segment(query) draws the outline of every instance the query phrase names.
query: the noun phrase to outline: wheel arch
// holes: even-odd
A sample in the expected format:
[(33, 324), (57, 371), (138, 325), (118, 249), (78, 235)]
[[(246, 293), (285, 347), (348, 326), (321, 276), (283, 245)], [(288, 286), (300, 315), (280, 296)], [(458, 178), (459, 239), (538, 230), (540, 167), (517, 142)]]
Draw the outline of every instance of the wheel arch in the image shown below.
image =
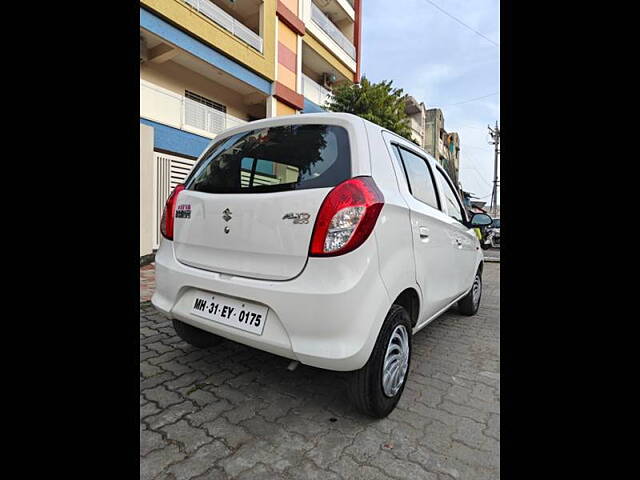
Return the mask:
[(418, 320), (420, 309), (420, 297), (417, 290), (413, 287), (408, 287), (403, 290), (395, 299), (392, 304), (397, 304), (402, 306), (406, 309), (409, 314), (411, 321), (412, 327), (416, 326)]

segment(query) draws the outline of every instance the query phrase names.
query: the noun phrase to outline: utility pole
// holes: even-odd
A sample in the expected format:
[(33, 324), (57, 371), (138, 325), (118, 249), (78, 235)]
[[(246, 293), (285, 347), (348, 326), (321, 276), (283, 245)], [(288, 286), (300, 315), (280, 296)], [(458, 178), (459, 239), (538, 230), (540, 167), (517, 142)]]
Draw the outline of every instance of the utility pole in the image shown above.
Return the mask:
[(498, 124), (498, 121), (496, 121), (495, 129), (492, 129), (489, 125), (488, 128), (493, 141), (489, 142), (495, 146), (494, 173), (493, 188), (491, 200), (491, 205), (490, 209), (495, 217), (497, 215), (498, 195), (497, 191), (498, 183), (498, 156), (500, 152), (499, 148), (500, 142), (500, 132)]

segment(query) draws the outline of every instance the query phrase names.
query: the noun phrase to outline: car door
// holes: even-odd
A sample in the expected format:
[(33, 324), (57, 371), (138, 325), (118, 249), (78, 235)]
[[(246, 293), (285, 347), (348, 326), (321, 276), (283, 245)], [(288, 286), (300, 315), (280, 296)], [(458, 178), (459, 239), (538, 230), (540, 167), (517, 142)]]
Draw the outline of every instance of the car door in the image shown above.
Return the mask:
[(392, 151), (393, 158), (398, 164), (397, 172), (403, 172), (404, 178), (398, 178), (401, 193), (410, 210), (416, 274), (416, 281), (422, 291), (423, 301), (418, 326), (448, 305), (455, 297), (458, 287), (454, 273), (451, 268), (455, 253), (447, 233), (447, 226), (451, 219), (442, 210), (442, 203), (438, 194), (433, 170), (424, 154), (407, 142), (403, 142), (395, 137), (388, 136), (388, 146)]
[(449, 217), (447, 224), (447, 232), (454, 255), (452, 269), (457, 287), (457, 294), (460, 295), (466, 292), (472, 285), (475, 274), (476, 264), (479, 247), (478, 241), (474, 231), (466, 226), (468, 220), (460, 198), (456, 192), (450, 179), (446, 173), (440, 166), (436, 166), (436, 176), (440, 186), (441, 200)]

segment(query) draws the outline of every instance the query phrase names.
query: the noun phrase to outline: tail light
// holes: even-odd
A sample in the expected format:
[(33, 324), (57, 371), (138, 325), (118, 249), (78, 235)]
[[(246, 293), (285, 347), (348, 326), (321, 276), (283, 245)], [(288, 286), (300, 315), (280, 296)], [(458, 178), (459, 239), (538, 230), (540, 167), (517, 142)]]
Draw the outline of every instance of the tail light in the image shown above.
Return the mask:
[(174, 189), (166, 201), (161, 220), (160, 228), (162, 236), (169, 240), (173, 240), (174, 232), (174, 223), (176, 206), (178, 194), (185, 188), (183, 184), (179, 184)]
[(357, 177), (345, 181), (331, 190), (321, 205), (315, 224), (312, 236), (309, 256), (336, 256), (352, 251), (366, 241), (373, 229), (384, 203), (384, 197), (371, 177)]

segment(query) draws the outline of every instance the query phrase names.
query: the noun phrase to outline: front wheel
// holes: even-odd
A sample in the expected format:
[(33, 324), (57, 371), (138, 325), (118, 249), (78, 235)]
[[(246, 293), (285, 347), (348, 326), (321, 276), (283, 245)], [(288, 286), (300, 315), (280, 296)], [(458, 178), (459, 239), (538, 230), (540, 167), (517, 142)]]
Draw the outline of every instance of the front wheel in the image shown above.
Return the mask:
[(458, 301), (458, 309), (463, 314), (469, 316), (476, 314), (479, 308), (482, 290), (482, 278), (479, 270), (476, 275), (471, 289), (467, 295)]
[(395, 303), (388, 313), (368, 362), (359, 370), (353, 372), (349, 387), (349, 393), (357, 409), (363, 413), (376, 418), (384, 418), (394, 409), (403, 392), (410, 365), (412, 342), (412, 330), (410, 318), (405, 308)]

